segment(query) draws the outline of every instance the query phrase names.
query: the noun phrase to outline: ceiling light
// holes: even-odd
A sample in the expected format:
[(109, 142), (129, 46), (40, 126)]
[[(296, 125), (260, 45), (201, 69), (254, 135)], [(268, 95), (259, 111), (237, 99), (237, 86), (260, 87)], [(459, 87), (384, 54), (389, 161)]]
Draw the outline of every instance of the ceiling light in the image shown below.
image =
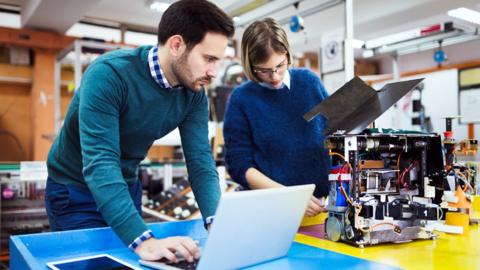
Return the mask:
[(450, 10), (446, 13), (450, 16), (473, 23), (478, 24), (480, 24), (480, 12), (478, 12), (474, 10), (463, 7), (455, 9), (451, 10)]
[(406, 40), (412, 39), (417, 37), (420, 36), (419, 29), (413, 29), (415, 30), (410, 30), (386, 36), (381, 37), (366, 41), (364, 45), (365, 48), (368, 49), (376, 48), (384, 46), (388, 44), (392, 44)]

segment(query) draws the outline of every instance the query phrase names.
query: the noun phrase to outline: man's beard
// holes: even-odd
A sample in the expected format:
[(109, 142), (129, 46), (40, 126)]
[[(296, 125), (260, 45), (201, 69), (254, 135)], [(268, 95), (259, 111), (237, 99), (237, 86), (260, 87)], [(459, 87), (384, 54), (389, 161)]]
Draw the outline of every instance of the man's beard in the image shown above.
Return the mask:
[(174, 75), (177, 79), (179, 84), (193, 91), (197, 92), (203, 89), (203, 85), (210, 84), (212, 77), (208, 76), (204, 76), (196, 79), (191, 79), (193, 76), (191, 71), (188, 66), (187, 61), (190, 52), (184, 52), (182, 56), (176, 61), (172, 62), (172, 71)]

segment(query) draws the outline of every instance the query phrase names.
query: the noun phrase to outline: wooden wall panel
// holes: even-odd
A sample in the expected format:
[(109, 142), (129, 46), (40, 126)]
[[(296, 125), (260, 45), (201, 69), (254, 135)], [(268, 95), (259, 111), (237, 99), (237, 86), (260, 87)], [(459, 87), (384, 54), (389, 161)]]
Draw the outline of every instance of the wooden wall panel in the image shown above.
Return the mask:
[[(22, 84), (0, 83), (0, 161), (13, 161), (30, 160), (32, 156), (31, 137), (32, 139), (31, 114), (30, 85), (26, 84)], [(21, 145), (22, 151), (12, 136), (12, 135), (17, 137)], [(8, 135), (4, 133), (8, 131)]]
[(33, 154), (32, 159), (35, 160), (46, 160), (52, 143), (50, 140), (44, 137), (54, 134), (54, 68), (56, 57), (56, 53), (53, 51), (37, 49), (35, 52), (35, 64), (33, 70), (33, 78), (31, 95), (32, 117)]
[(163, 161), (166, 160), (173, 160), (174, 148), (173, 146), (152, 146), (149, 150), (147, 154), (147, 157), (151, 160)]

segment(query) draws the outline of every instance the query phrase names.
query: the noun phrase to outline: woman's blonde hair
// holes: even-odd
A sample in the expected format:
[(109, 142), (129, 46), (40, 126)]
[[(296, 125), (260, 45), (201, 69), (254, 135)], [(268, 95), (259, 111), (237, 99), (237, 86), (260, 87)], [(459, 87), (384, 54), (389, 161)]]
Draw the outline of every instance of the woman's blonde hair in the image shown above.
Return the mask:
[(292, 59), (290, 46), (288, 42), (287, 35), (282, 27), (273, 18), (266, 18), (254, 22), (248, 26), (243, 35), (241, 46), (241, 59), (245, 74), (251, 80), (257, 83), (261, 81), (256, 75), (254, 71), (254, 65), (257, 65), (266, 62), (273, 53), (282, 54), (286, 52), (289, 66), (292, 62)]

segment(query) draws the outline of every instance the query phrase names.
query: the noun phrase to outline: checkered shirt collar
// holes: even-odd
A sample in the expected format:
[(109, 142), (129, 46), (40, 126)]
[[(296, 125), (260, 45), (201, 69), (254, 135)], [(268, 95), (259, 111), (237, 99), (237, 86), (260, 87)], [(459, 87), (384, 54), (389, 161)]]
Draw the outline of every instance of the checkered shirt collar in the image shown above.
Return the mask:
[(158, 59), (158, 48), (159, 47), (155, 46), (150, 49), (148, 56), (148, 62), (150, 71), (153, 78), (162, 88), (171, 89), (172, 89), (172, 87), (168, 82), (165, 76), (163, 71), (160, 67)]

